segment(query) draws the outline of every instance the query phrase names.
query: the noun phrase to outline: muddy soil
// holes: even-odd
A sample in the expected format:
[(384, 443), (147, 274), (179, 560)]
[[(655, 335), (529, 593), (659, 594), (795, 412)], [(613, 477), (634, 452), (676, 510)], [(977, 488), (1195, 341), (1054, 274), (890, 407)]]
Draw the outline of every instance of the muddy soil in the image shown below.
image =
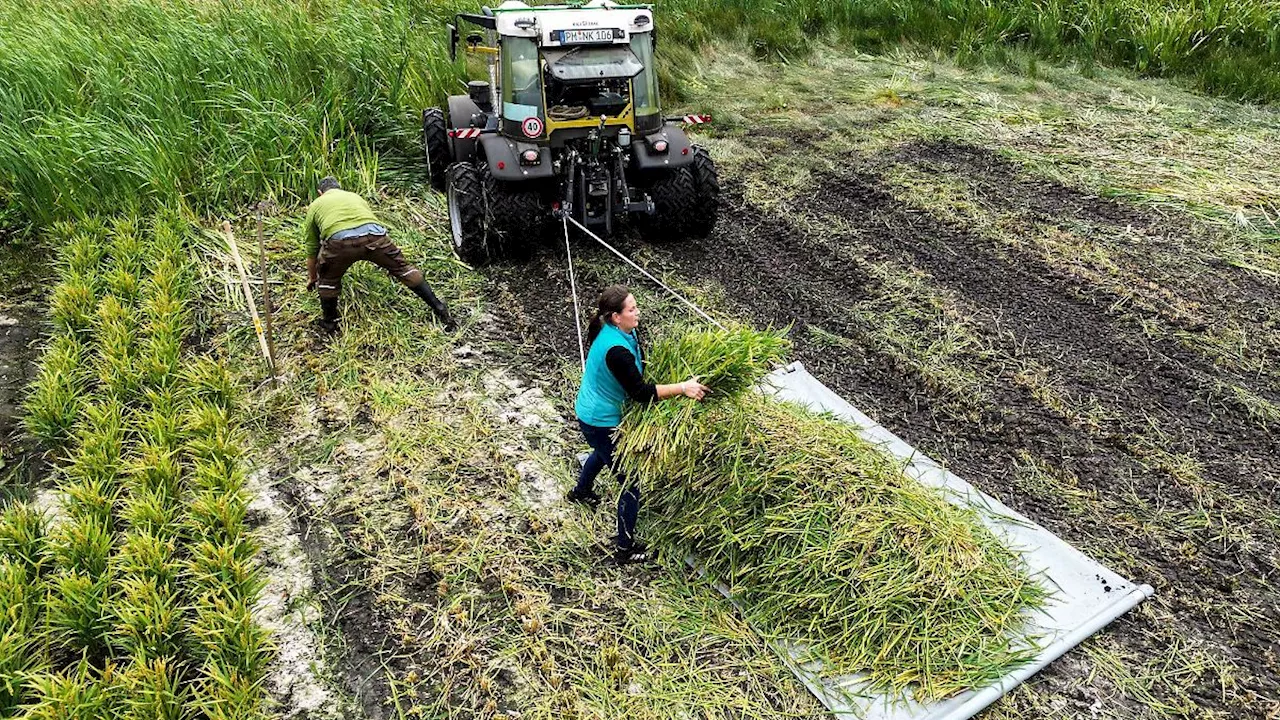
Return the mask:
[(44, 251), (38, 248), (16, 247), (0, 242), (0, 373), (0, 494), (28, 492), (44, 474), (43, 463), (33, 442), (23, 435), (21, 426), (22, 402), (28, 386), (36, 376), (40, 352), (40, 340), (45, 332), (43, 300), (47, 285), (48, 266), (42, 262)]
[(1271, 392), (1280, 387), (1280, 374), (1274, 369), (1280, 362), (1280, 321), (1274, 309), (1280, 302), (1280, 279), (1241, 266), (1223, 257), (1224, 247), (1247, 251), (1247, 243), (1232, 238), (1225, 232), (1171, 211), (1125, 203), (1023, 173), (1017, 165), (989, 149), (943, 140), (907, 144), (880, 161), (900, 163), (962, 179), (979, 205), (1043, 229), (1094, 232), (1107, 246), (1107, 253), (1126, 270), (1140, 274), (1149, 285), (1148, 292), (1164, 321), (1193, 335), (1230, 320), (1250, 329), (1251, 353), (1264, 369)]
[[(293, 468), (282, 466), (273, 470), (274, 486), (285, 505), (291, 508), (303, 551), (310, 567), (314, 586), (321, 589), (320, 605), (325, 617), (339, 632), (326, 651), (338, 660), (330, 672), (345, 696), (345, 707), (335, 714), (330, 706), (316, 716), (324, 718), (354, 716), (375, 720), (391, 717), (393, 712), (385, 703), (390, 696), (388, 678), (403, 673), (409, 665), (409, 650), (396, 639), (402, 637), (385, 613), (379, 611), (377, 599), (368, 581), (372, 564), (368, 558), (355, 551), (339, 538), (357, 531), (356, 504), (327, 497), (331, 490), (317, 490), (316, 484), (326, 488), (338, 482), (335, 467)], [(361, 446), (349, 443), (337, 451), (340, 456), (359, 454)], [(389, 531), (411, 536), (413, 528), (403, 521)], [(430, 582), (416, 589), (426, 597)], [(314, 716), (303, 712), (299, 717), (309, 720)], [(375, 476), (378, 481), (385, 479), (385, 472)], [(370, 487), (383, 488), (380, 483), (370, 483)], [(325, 479), (317, 484), (314, 480), (322, 475)]]
[(24, 390), (34, 376), (38, 353), (35, 346), (40, 334), (39, 317), (31, 308), (19, 306), (0, 312), (0, 436), (8, 437), (18, 428), (21, 414), (21, 401)]
[[(1274, 400), (1278, 389), (1266, 378), (1240, 376), (1174, 341), (1154, 340), (1142, 332), (1141, 318), (1113, 311), (1114, 298), (1064, 270), (895, 198), (888, 184), (866, 172), (824, 182), (829, 194), (796, 200), (785, 220), (750, 205), (726, 176), (727, 205), (714, 235), (703, 241), (647, 247), (651, 268), (676, 273), (691, 283), (723, 286), (735, 313), (760, 325), (793, 325), (797, 356), (817, 377), (903, 437), (979, 487), (1134, 579), (1157, 586), (1156, 611), (1132, 613), (1111, 626), (1110, 636), (1130, 659), (1168, 657), (1177, 641), (1204, 649), (1232, 666), (1234, 686), (1224, 688), (1221, 674), (1200, 668), (1150, 690), (1160, 702), (1235, 717), (1264, 717), (1279, 694), (1280, 594), (1266, 582), (1279, 568), (1274, 519), (1280, 478), (1280, 443), (1271, 429), (1221, 389), (1232, 384)], [(873, 263), (893, 263), (924, 272), (931, 286), (957, 299), (959, 312), (986, 347), (957, 361), (983, 381), (982, 397), (959, 397), (872, 342), (876, 329), (850, 310), (865, 302), (903, 302), (862, 269)], [(550, 251), (529, 266), (488, 271), (517, 308), (510, 330), (526, 338), (532, 363), (577, 353), (562, 257)], [(1053, 217), (1062, 214), (1119, 231), (1139, 223), (1155, 237), (1167, 237), (1161, 215), (1045, 183), (977, 153), (978, 178), (1004, 174), (1002, 202)], [(1209, 263), (1199, 272), (1178, 273), (1182, 291), (1254, 318), (1277, 317), (1279, 303), (1270, 288), (1233, 268)], [(1083, 678), (1087, 664), (1060, 661), (1037, 679), (1050, 693), (1069, 693), (1082, 712), (1100, 703), (1112, 708), (1118, 699)], [(1018, 370), (1030, 363), (1045, 368), (1072, 405), (1104, 409), (1097, 425), (1083, 424), (1040, 401)], [(1028, 460), (1068, 475), (1097, 501), (1081, 509), (1054, 493), (1029, 491), (1018, 479)], [(1178, 266), (1158, 242), (1145, 250), (1157, 271)], [(621, 269), (615, 277), (578, 279), (581, 286), (644, 281)], [(1200, 469), (1190, 479), (1160, 459), (1187, 457)], [(1224, 283), (1243, 292), (1242, 311), (1222, 299)], [(1150, 703), (1131, 696), (1124, 701), (1138, 717)], [(1201, 510), (1220, 519), (1204, 524), (1185, 522)], [(809, 325), (847, 342), (818, 342)], [(602, 260), (593, 248), (579, 246), (583, 260)], [(633, 239), (621, 239), (632, 252), (640, 248)], [(937, 163), (937, 151), (919, 161)], [(1192, 221), (1174, 218), (1175, 229)]]

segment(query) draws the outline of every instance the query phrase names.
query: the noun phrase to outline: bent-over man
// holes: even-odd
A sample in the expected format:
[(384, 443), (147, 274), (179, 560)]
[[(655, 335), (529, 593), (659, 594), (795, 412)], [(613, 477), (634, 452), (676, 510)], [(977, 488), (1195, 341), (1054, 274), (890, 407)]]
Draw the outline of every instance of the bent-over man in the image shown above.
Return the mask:
[(307, 257), (308, 289), (317, 288), (323, 315), (320, 325), (327, 333), (335, 333), (339, 328), (338, 300), (343, 275), (356, 261), (365, 260), (378, 265), (424, 300), (447, 330), (455, 330), (456, 324), (444, 303), (437, 298), (419, 270), (405, 260), (400, 249), (389, 239), (387, 228), (379, 224), (368, 203), (358, 195), (341, 189), (335, 177), (325, 177), (318, 185), (318, 197), (310, 204), (304, 221), (305, 247)]

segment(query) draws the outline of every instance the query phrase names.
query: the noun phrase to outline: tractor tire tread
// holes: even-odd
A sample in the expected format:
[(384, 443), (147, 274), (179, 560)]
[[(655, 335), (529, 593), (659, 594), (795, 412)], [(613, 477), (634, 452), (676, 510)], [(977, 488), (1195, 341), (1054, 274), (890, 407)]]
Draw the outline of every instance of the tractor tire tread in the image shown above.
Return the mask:
[(720, 195), (721, 189), (715, 164), (706, 148), (699, 145), (693, 145), (693, 161), (690, 169), (695, 184), (694, 207), (687, 228), (689, 234), (697, 238), (705, 238), (711, 233), (717, 221), (720, 207)]
[(423, 147), (431, 186), (442, 193), (445, 189), (445, 174), (452, 160), (449, 142), (447, 122), (444, 112), (438, 108), (429, 108), (423, 111), (422, 119), (423, 135)]
[(446, 190), (450, 198), (450, 213), (457, 212), (458, 218), (450, 217), (452, 234), (452, 223), (457, 222), (460, 229), (460, 237), (453, 237), (453, 247), (460, 260), (475, 266), (483, 265), (493, 259), (488, 240), (489, 213), (484, 180), (480, 171), (473, 163), (458, 162), (450, 164), (446, 171)]
[(550, 213), (538, 188), (523, 188), (519, 184), (496, 180), (487, 172), (483, 172), (490, 211), (490, 217), (496, 248), (503, 257), (522, 260), (531, 256), (538, 242), (546, 235)]
[(654, 202), (655, 210), (652, 215), (638, 215), (637, 219), (642, 233), (648, 241), (658, 243), (673, 242), (684, 238), (690, 231), (696, 209), (696, 187), (693, 173), (686, 167), (664, 172), (650, 183), (647, 188)]

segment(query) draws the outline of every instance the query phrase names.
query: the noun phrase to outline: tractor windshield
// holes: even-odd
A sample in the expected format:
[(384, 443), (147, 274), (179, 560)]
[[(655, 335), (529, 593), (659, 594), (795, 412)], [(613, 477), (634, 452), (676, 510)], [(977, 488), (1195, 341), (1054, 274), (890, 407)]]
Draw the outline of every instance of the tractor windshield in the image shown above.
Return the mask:
[(630, 48), (644, 69), (633, 80), (633, 101), (636, 116), (647, 116), (659, 113), (657, 68), (654, 59), (652, 33), (645, 32), (632, 34)]
[(502, 47), (502, 64), (503, 68), (502, 81), (503, 117), (519, 121), (529, 117), (540, 117), (542, 113), (542, 77), (538, 48), (534, 39), (518, 37), (504, 37)]
[(558, 81), (568, 83), (632, 78), (644, 70), (644, 66), (628, 46), (577, 46), (564, 50), (544, 50), (550, 74)]

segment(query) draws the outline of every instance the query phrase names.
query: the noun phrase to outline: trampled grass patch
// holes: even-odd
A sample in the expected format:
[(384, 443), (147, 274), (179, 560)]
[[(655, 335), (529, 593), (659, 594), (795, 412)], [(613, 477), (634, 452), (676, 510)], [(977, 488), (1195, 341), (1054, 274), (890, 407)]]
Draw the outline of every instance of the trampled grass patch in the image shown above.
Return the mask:
[(619, 447), (625, 465), (639, 476), (653, 502), (649, 515), (658, 537), (678, 559), (690, 554), (739, 601), (747, 618), (767, 637), (801, 643), (835, 675), (864, 672), (880, 687), (935, 700), (994, 680), (1034, 654), (1022, 636), (1025, 613), (1041, 604), (1046, 592), (1027, 574), (1017, 555), (981, 524), (975, 511), (951, 504), (941, 493), (905, 476), (899, 463), (861, 439), (851, 425), (747, 391), (761, 380), (786, 347), (774, 333), (739, 331), (689, 333), (656, 342), (647, 371), (659, 383), (702, 368), (716, 398), (699, 405), (688, 403), (634, 407), (624, 419)]

